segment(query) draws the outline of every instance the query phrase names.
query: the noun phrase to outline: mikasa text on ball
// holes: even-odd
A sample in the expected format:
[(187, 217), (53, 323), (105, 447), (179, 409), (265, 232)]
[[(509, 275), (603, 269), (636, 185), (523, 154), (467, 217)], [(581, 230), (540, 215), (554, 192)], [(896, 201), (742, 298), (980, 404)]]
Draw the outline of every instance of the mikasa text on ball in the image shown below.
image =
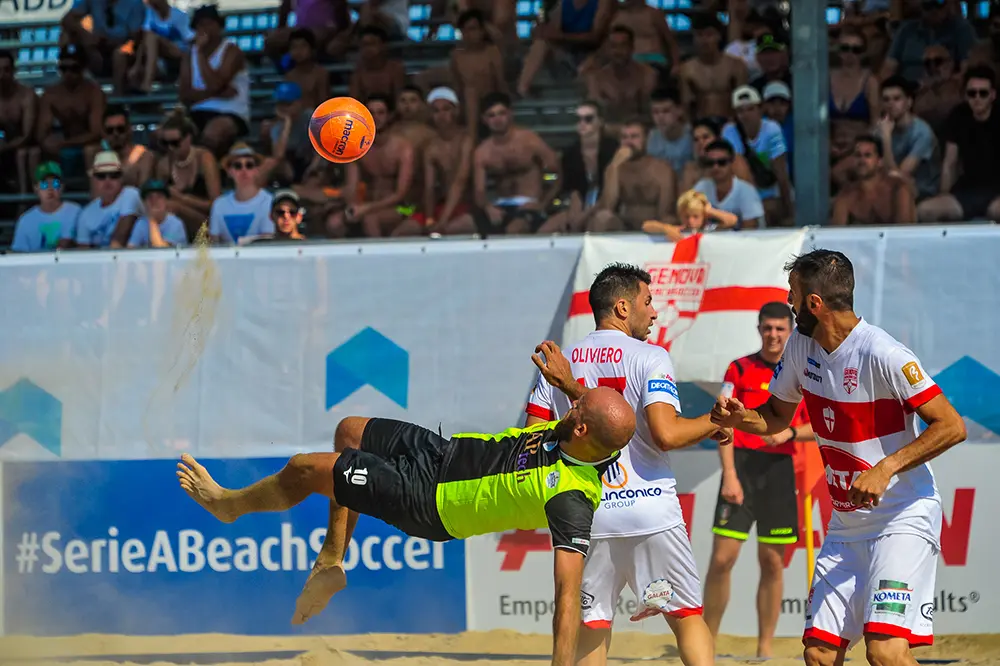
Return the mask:
[(376, 131), (374, 119), (364, 104), (351, 97), (337, 97), (324, 102), (315, 109), (309, 122), (309, 137), (316, 151), (324, 158), (335, 163), (349, 163), (359, 159), (366, 154), (374, 142)]

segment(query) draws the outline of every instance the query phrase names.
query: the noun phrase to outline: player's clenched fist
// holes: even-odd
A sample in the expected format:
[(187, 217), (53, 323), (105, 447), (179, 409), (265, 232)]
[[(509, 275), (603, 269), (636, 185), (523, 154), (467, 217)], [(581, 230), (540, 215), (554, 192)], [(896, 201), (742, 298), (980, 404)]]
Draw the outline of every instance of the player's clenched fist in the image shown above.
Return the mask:
[(722, 396), (719, 396), (711, 412), (710, 417), (711, 422), (716, 425), (725, 428), (732, 428), (742, 423), (746, 410), (743, 404), (735, 398)]

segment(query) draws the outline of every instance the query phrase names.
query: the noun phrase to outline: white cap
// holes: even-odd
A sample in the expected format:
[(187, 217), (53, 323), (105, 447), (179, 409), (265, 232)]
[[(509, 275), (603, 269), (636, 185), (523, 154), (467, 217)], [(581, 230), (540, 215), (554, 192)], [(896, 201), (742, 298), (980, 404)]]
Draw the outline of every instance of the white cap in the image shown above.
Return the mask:
[(118, 172), (122, 171), (122, 165), (118, 155), (112, 151), (102, 151), (97, 153), (94, 159), (92, 170), (93, 173)]
[(459, 100), (457, 95), (454, 90), (448, 87), (442, 86), (432, 89), (427, 98), (427, 103), (430, 104), (436, 101), (441, 100), (448, 101), (457, 106), (459, 105)]
[(762, 100), (760, 95), (756, 88), (748, 85), (744, 85), (737, 88), (732, 95), (732, 107), (736, 109), (748, 106), (760, 104)]
[(772, 81), (766, 85), (763, 91), (763, 98), (765, 101), (776, 98), (779, 98), (791, 101), (792, 98), (790, 89), (783, 81)]

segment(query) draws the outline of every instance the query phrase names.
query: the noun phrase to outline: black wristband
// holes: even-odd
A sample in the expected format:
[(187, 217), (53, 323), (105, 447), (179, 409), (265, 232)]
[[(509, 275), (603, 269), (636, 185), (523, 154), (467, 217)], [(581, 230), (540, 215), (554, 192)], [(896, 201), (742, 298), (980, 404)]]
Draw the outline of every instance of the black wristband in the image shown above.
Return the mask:
[(792, 432), (792, 436), (790, 437), (789, 441), (796, 441), (797, 437), (797, 431), (795, 427), (790, 426), (789, 428)]

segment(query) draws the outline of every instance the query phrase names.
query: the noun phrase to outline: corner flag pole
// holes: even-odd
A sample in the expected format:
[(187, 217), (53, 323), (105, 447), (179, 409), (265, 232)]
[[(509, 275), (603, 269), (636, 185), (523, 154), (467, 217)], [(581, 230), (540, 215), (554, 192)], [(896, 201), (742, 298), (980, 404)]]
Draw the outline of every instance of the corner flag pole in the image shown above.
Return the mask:
[(813, 506), (812, 493), (807, 491), (804, 500), (804, 520), (806, 551), (806, 559), (807, 589), (811, 589), (815, 561), (814, 546), (814, 533), (812, 525), (813, 511)]

